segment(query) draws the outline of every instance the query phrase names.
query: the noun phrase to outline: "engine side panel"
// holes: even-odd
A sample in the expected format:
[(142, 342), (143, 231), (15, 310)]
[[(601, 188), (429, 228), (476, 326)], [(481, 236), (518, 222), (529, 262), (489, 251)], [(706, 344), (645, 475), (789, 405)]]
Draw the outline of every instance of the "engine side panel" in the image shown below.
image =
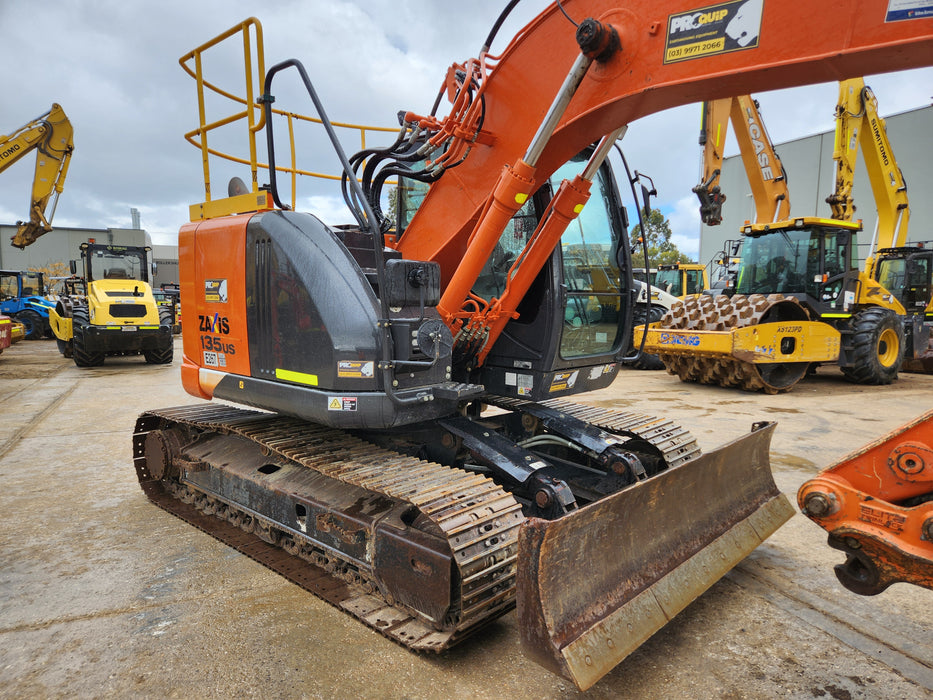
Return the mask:
[[(184, 226), (179, 232), (179, 269), (183, 307), (183, 337), (184, 359), (181, 373), (184, 387), (188, 393), (203, 398), (211, 398), (220, 372), (250, 376), (251, 370), (248, 348), (249, 341), (246, 318), (246, 292), (243, 272), (245, 268), (246, 227), (252, 214), (211, 220)], [(214, 372), (201, 372), (201, 367)]]
[(271, 212), (254, 217), (246, 229), (246, 303), (253, 377), (332, 390), (365, 392), (378, 390), (379, 376), (375, 369), (380, 350), (376, 331), (379, 315), (378, 301), (369, 282), (346, 248), (330, 229), (310, 214)]

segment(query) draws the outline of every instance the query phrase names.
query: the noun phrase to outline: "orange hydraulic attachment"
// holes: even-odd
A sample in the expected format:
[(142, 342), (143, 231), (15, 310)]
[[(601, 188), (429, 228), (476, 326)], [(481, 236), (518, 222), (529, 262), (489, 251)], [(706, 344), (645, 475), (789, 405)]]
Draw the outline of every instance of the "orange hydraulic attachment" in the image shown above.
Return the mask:
[(846, 457), (839, 463), (826, 469), (799, 489), (797, 499), (802, 512), (829, 532), (829, 545), (847, 553), (846, 563), (835, 566), (836, 576), (846, 588), (863, 595), (876, 595), (895, 582), (906, 582), (933, 589), (933, 410)]

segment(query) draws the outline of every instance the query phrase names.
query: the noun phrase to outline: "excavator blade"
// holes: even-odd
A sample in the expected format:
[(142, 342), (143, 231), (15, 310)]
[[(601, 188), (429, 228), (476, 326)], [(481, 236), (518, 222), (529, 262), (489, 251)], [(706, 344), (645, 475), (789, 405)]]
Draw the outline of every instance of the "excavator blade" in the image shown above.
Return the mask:
[(582, 690), (586, 690), (731, 569), (792, 516), (795, 510), (773, 482), (767, 455), (775, 423), (757, 424), (749, 435), (556, 520), (529, 519), (520, 527), (517, 608), (523, 648), (542, 666), (573, 681)]

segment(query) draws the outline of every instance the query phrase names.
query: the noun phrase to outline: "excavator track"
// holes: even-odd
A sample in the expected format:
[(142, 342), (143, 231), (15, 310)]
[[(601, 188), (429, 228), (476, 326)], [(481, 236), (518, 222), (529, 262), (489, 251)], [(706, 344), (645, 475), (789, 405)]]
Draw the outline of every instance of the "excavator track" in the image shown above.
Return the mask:
[[(291, 418), (216, 405), (151, 410), (138, 417), (134, 438), (134, 460), (141, 488), (155, 504), (217, 538), (353, 616), (389, 638), (415, 651), (440, 651), (457, 643), (471, 632), (514, 608), (515, 601), (515, 568), (518, 528), (524, 518), (516, 501), (487, 478), (381, 449), (340, 431)], [(222, 501), (181, 483), (159, 479), (150, 468), (159, 455), (147, 454), (147, 440), (153, 432), (176, 427), (247, 439), (269, 455), (276, 455), (346, 486), (358, 487), (392, 500), (411, 504), (447, 539), (459, 582), (459, 589), (439, 630), (415, 611), (380, 593), (374, 571), (361, 568), (358, 561), (317, 545), (296, 531), (283, 531), (281, 525), (229, 501)]]
[[(708, 357), (694, 352), (658, 353), (669, 373), (678, 376), (681, 380), (773, 394), (789, 390), (805, 375), (808, 363), (785, 363), (755, 364), (734, 358)], [(721, 331), (745, 327), (768, 321), (778, 307), (792, 305), (799, 308), (799, 313), (806, 319), (806, 312), (796, 299), (778, 294), (753, 294), (747, 296), (743, 295), (689, 298), (671, 308), (661, 320), (661, 327), (668, 329), (705, 330)]]
[[(153, 503), (211, 535), (356, 618), (387, 637), (412, 650), (441, 652), (515, 607), (518, 530), (525, 519), (516, 500), (487, 477), (407, 456), (373, 445), (343, 431), (277, 415), (214, 404), (147, 411), (138, 417), (133, 440), (134, 462), (141, 488)], [(357, 557), (343, 554), (251, 509), (192, 483), (185, 473), (203, 471), (198, 449), (171, 439), (171, 432), (181, 429), (193, 444), (202, 436), (220, 437), (224, 442), (199, 450), (219, 461), (241, 459), (251, 444), (271, 459), (283, 460), (327, 480), (316, 489), (361, 489), (377, 498), (416, 507), (421, 528), (444, 535), (456, 573), (452, 578), (451, 604), (443, 620), (432, 620), (384, 592), (376, 565), (363, 566)], [(520, 400), (493, 398), (489, 404), (512, 411), (541, 406), (566, 413), (607, 431), (639, 439), (654, 446), (672, 468), (700, 455), (694, 437), (669, 420), (553, 400), (537, 404)], [(330, 523), (330, 530), (340, 530), (338, 523)], [(348, 542), (352, 533), (343, 533)]]

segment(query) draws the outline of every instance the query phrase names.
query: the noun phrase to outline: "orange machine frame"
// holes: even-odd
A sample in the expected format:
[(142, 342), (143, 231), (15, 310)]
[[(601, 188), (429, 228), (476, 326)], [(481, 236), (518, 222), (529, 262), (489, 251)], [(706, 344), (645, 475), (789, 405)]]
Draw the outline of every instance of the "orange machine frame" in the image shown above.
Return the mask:
[(848, 553), (847, 563), (836, 567), (837, 576), (847, 588), (863, 595), (878, 594), (894, 582), (903, 581), (933, 589), (933, 500), (915, 504), (910, 500), (933, 492), (933, 410), (853, 453), (804, 484), (798, 492), (798, 503), (803, 513), (829, 532), (829, 544)]

